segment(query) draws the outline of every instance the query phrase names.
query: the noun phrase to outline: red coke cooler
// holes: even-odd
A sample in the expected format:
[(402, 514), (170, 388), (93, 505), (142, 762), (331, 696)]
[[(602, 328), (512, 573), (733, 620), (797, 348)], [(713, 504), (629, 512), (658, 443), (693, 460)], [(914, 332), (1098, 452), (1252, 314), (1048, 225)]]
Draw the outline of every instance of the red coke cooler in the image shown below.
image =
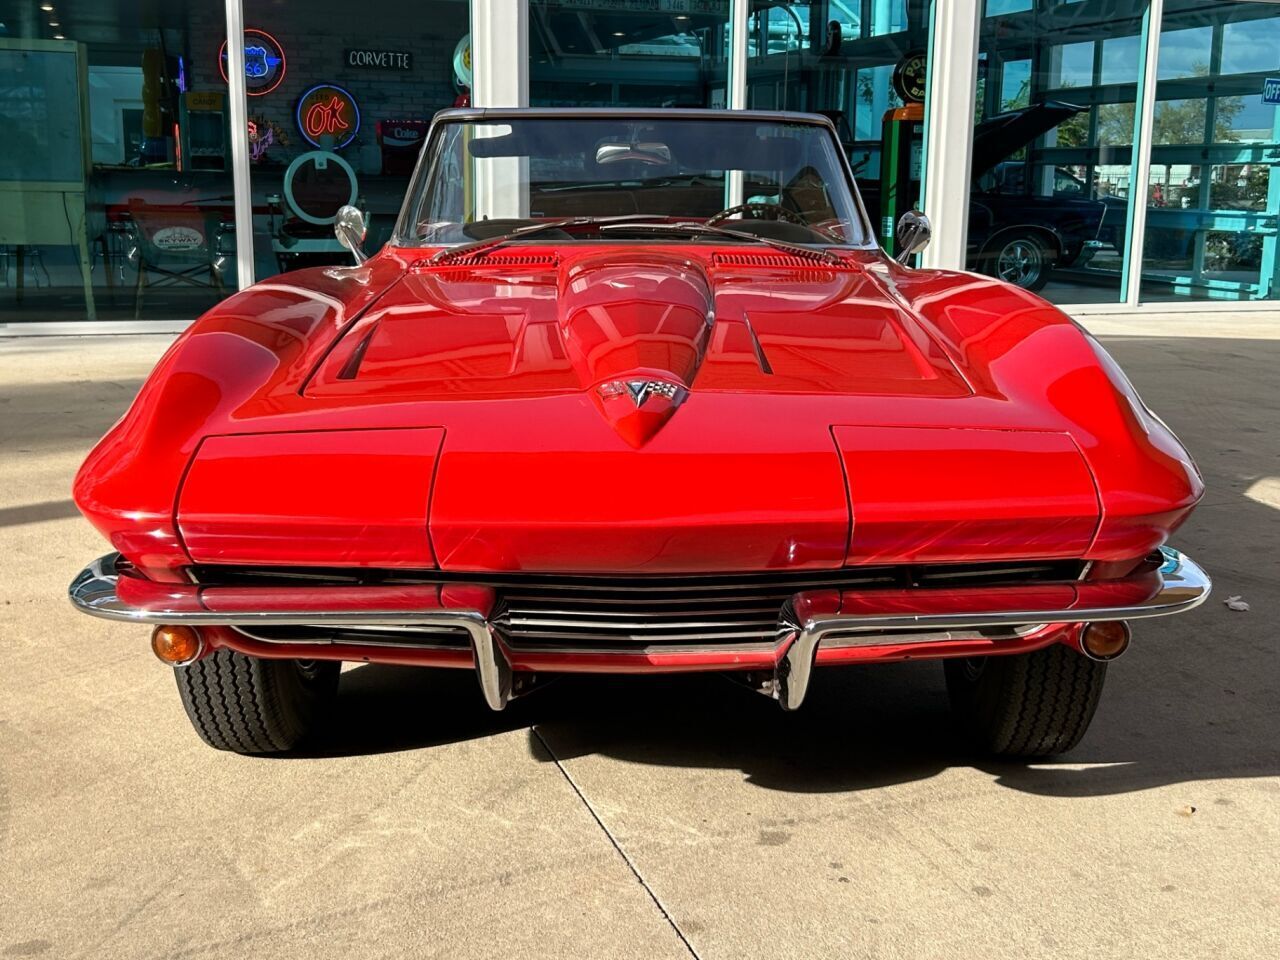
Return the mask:
[(421, 147), (425, 140), (429, 124), (427, 120), (381, 120), (376, 123), (378, 141), (381, 149), (383, 174), (407, 176), (411, 174)]

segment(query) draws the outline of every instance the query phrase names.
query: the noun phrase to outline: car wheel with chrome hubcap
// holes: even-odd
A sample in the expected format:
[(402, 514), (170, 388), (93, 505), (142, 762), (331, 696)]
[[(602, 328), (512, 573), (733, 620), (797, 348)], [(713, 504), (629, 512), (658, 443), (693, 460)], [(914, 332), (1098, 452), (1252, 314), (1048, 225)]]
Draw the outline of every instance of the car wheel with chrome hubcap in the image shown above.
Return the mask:
[(1042, 241), (1029, 234), (1023, 234), (1004, 240), (995, 246), (989, 260), (988, 272), (999, 279), (1030, 291), (1039, 291), (1047, 283), (1051, 265), (1051, 255)]

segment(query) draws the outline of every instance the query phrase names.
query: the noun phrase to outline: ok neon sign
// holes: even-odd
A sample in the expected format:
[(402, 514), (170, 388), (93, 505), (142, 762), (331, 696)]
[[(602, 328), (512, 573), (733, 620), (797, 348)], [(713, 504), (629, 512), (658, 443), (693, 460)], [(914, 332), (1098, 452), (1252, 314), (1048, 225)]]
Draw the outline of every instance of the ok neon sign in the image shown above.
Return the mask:
[(307, 135), (316, 138), (328, 134), (335, 134), (349, 129), (349, 124), (342, 118), (348, 104), (335, 94), (327, 103), (319, 102), (312, 105), (306, 114), (304, 125)]
[(320, 138), (332, 138), (332, 149), (340, 149), (353, 141), (359, 126), (359, 109), (354, 99), (347, 90), (332, 84), (321, 84), (310, 89), (299, 99), (296, 116), (298, 127), (304, 138), (315, 146), (322, 146)]

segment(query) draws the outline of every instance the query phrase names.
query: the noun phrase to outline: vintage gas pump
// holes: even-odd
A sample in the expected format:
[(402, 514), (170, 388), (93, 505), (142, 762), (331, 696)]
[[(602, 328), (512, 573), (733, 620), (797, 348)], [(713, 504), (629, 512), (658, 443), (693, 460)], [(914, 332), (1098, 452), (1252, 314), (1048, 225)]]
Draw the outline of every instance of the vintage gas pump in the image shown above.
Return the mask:
[(923, 147), (925, 78), (926, 64), (923, 50), (906, 55), (895, 69), (892, 80), (894, 89), (904, 104), (885, 112), (882, 123), (880, 202), (880, 220), (877, 227), (882, 245), (888, 253), (896, 256), (898, 249), (895, 233), (897, 221), (903, 213), (916, 207), (920, 201)]
[(885, 112), (882, 130), (880, 240), (885, 250), (893, 256), (898, 252), (895, 234), (897, 221), (903, 213), (917, 206), (920, 197), (924, 109), (922, 103), (910, 103)]

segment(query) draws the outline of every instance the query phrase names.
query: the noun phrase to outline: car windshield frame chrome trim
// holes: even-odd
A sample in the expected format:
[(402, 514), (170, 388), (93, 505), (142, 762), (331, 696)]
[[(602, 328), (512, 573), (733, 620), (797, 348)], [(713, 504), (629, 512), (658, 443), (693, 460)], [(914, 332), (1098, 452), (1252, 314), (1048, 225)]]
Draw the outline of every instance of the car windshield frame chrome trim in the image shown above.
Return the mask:
[[(745, 121), (794, 123), (820, 127), (826, 131), (851, 195), (856, 216), (866, 241), (856, 243), (818, 243), (810, 245), (815, 249), (830, 248), (843, 251), (879, 251), (881, 247), (858, 188), (856, 178), (832, 121), (823, 115), (797, 112), (746, 110), (719, 110), (703, 108), (547, 108), (452, 108), (436, 112), (429, 126), (425, 145), (416, 162), (388, 245), (400, 248), (437, 247), (445, 250), (469, 242), (424, 244), (413, 235), (411, 207), (424, 177), (442, 142), (441, 129), (445, 124), (508, 119), (601, 119), (620, 120), (648, 118), (668, 120), (703, 120), (713, 122)], [(591, 240), (574, 241), (588, 245)], [(682, 243), (674, 239), (665, 243)]]

